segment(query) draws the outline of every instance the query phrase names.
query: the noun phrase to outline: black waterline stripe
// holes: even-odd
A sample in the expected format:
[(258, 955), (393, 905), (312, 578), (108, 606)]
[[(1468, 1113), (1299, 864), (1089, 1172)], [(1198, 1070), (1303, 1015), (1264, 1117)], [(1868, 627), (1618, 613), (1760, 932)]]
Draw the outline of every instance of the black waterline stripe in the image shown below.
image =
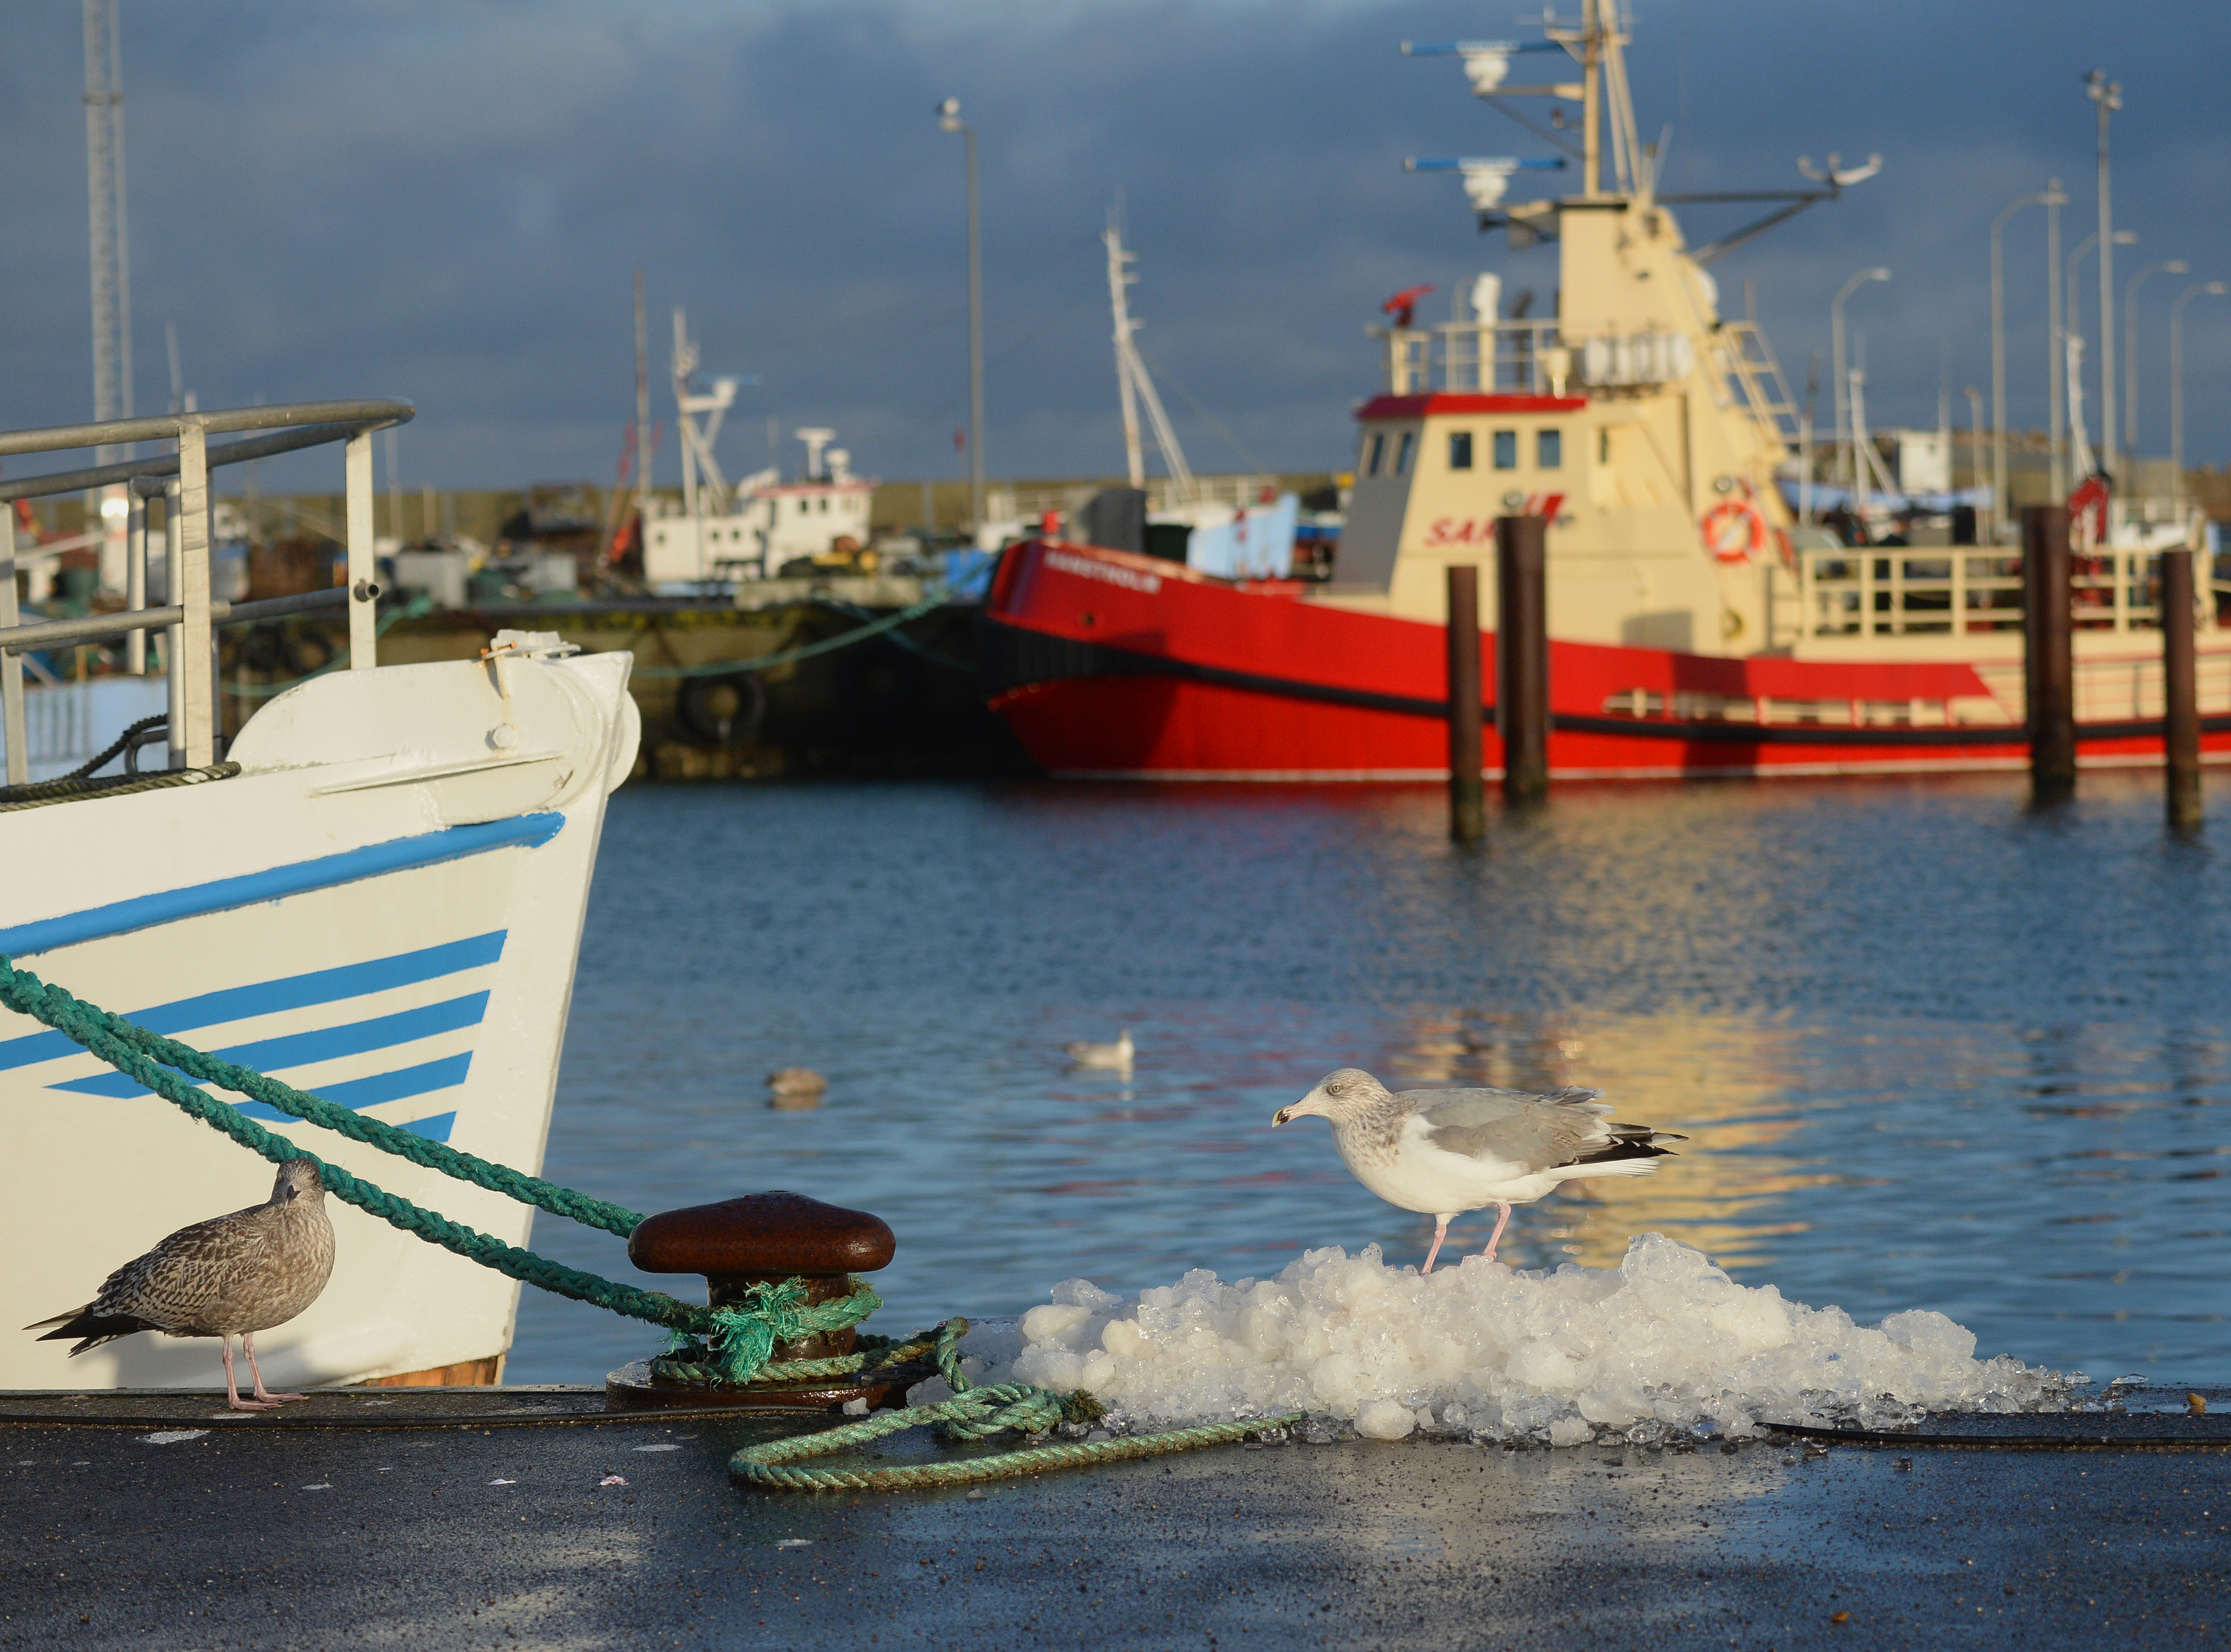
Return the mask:
[[(2021, 745), (2028, 740), (2025, 726), (1962, 726), (1943, 728), (1855, 728), (1818, 726), (1692, 722), (1561, 713), (1551, 715), (1552, 728), (1557, 732), (1721, 744), (1812, 745), (1827, 747)], [(1293, 700), (1447, 720), (1447, 701), (1354, 690), (1226, 669), (1095, 643), (1072, 642), (1069, 645), (1115, 661), (1112, 670), (1078, 675), (1163, 676)], [(2079, 743), (2159, 736), (2163, 726), (2160, 719), (2078, 724), (2075, 735)], [(2231, 732), (2231, 714), (2219, 713), (2200, 719), (2202, 732)], [(1031, 637), (1044, 635), (986, 616), (985, 623)], [(1483, 709), (1491, 718), (1496, 708), (1490, 700)]]

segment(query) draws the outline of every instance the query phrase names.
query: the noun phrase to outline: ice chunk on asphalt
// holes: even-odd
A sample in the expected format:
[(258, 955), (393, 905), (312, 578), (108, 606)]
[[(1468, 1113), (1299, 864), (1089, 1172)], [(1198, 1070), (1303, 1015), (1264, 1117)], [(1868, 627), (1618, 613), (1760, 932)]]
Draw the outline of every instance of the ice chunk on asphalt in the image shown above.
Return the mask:
[(1298, 1411), (1349, 1423), (1366, 1437), (1398, 1440), (1415, 1431), (1541, 1443), (1752, 1435), (1769, 1424), (1893, 1427), (1927, 1411), (2008, 1411), (2065, 1406), (2075, 1381), (2003, 1356), (1978, 1362), (1975, 1335), (1937, 1312), (1910, 1310), (1864, 1327), (1840, 1309), (1788, 1302), (1774, 1286), (1741, 1287), (1698, 1250), (1654, 1233), (1636, 1237), (1618, 1268), (1520, 1273), (1473, 1256), (1428, 1276), (1386, 1265), (1376, 1245), (1353, 1257), (1336, 1247), (1308, 1252), (1274, 1278), (1225, 1283), (1206, 1269), (1125, 1300), (1079, 1280), (1057, 1286), (1051, 1300), (966, 1344), (970, 1379), (1091, 1391), (1122, 1427), (1156, 1428)]

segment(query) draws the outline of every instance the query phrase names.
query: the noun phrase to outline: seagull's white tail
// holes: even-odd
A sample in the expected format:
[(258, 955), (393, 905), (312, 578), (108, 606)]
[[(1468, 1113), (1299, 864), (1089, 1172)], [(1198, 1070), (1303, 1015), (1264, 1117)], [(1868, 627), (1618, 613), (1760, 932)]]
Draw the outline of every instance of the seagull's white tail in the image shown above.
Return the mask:
[(1659, 1167), (1659, 1160), (1658, 1157), (1640, 1158), (1634, 1158), (1581, 1163), (1558, 1167), (1547, 1172), (1561, 1181), (1587, 1178), (1613, 1176), (1630, 1177), (1653, 1173)]

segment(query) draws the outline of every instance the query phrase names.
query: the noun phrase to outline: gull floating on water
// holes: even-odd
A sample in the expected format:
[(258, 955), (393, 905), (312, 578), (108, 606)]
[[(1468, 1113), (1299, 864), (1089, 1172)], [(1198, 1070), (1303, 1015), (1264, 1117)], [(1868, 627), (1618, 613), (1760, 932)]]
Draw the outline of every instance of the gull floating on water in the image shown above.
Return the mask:
[(1491, 1262), (1515, 1204), (1537, 1201), (1568, 1179), (1650, 1173), (1672, 1150), (1659, 1144), (1686, 1138), (1638, 1126), (1607, 1122), (1615, 1109), (1600, 1101), (1601, 1090), (1569, 1087), (1540, 1094), (1491, 1088), (1439, 1089), (1391, 1093), (1370, 1074), (1350, 1067), (1331, 1073), (1305, 1096), (1274, 1115), (1274, 1127), (1302, 1116), (1324, 1116), (1332, 1126), (1335, 1147), (1352, 1173), (1371, 1191), (1400, 1208), (1436, 1216), (1436, 1236), (1421, 1272), (1430, 1274), (1451, 1220), (1462, 1212), (1496, 1204), (1501, 1213), (1484, 1255)]
[[(269, 1202), (182, 1228), (111, 1274), (91, 1303), (25, 1328), (47, 1331), (42, 1340), (83, 1338), (69, 1351), (72, 1357), (99, 1345), (144, 1331), (159, 1331), (177, 1337), (220, 1337), (230, 1410), (263, 1410), (306, 1396), (268, 1392), (253, 1348), (253, 1333), (281, 1325), (307, 1310), (319, 1297), (330, 1276), (334, 1254), (333, 1233), (324, 1206), (324, 1189), (315, 1161), (299, 1157), (280, 1165)], [(253, 1378), (253, 1398), (238, 1397), (230, 1338), (240, 1335)]]
[(828, 1087), (827, 1079), (812, 1069), (792, 1066), (776, 1070), (768, 1075), (769, 1107), (778, 1110), (811, 1110), (818, 1107)]
[(1128, 1070), (1133, 1064), (1135, 1049), (1130, 1029), (1125, 1027), (1115, 1042), (1070, 1042), (1064, 1046), (1065, 1053), (1079, 1067)]

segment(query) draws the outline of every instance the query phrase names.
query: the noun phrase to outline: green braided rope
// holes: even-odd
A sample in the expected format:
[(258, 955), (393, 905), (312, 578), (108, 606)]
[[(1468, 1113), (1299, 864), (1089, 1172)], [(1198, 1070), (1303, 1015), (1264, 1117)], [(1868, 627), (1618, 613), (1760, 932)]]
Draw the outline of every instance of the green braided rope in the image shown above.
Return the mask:
[[(851, 1354), (818, 1358), (770, 1362), (761, 1366), (751, 1380), (763, 1384), (792, 1383), (906, 1367), (920, 1363), (936, 1345), (935, 1333), (925, 1332), (903, 1343), (863, 1333), (859, 1338), (860, 1349)], [(690, 1357), (663, 1356), (649, 1362), (654, 1379), (668, 1384), (716, 1389), (734, 1385), (726, 1365), (708, 1361), (703, 1345), (694, 1344), (676, 1352)]]
[(1056, 1468), (1087, 1467), (1232, 1442), (1303, 1421), (1305, 1412), (1100, 1441), (1049, 1443), (971, 1459), (865, 1470), (791, 1468), (789, 1463), (863, 1444), (929, 1423), (946, 1423), (948, 1433), (979, 1438), (1006, 1426), (1032, 1433), (1063, 1419), (1061, 1403), (1048, 1392), (1021, 1384), (968, 1390), (948, 1400), (913, 1406), (824, 1431), (747, 1447), (730, 1458), (731, 1476), (745, 1483), (779, 1491), (889, 1490), (970, 1484)]
[(0, 959), (0, 1004), (43, 1022), (152, 1092), (275, 1164), (296, 1157), (312, 1159), (327, 1191), (401, 1229), (538, 1288), (687, 1333), (706, 1336), (716, 1328), (712, 1309), (612, 1281), (509, 1245), (413, 1204), (297, 1147), (247, 1117), (230, 1103), (204, 1093), (108, 1029), (114, 1018)]
[(511, 1198), (625, 1238), (644, 1218), (638, 1213), (465, 1153), (411, 1132), (372, 1119), (147, 1029), (82, 1000), (0, 958), (0, 1003), (62, 1033), (98, 1055), (93, 1036), (100, 1033), (172, 1068), (216, 1084), (352, 1139)]
[[(792, 1462), (845, 1449), (921, 1426), (941, 1423), (941, 1436), (951, 1443), (981, 1440), (1006, 1429), (1036, 1436), (1064, 1421), (1086, 1423), (1105, 1414), (1098, 1400), (1083, 1391), (1064, 1397), (1021, 1383), (976, 1388), (961, 1371), (960, 1343), (969, 1329), (967, 1320), (956, 1318), (938, 1327), (935, 1336), (936, 1365), (954, 1394), (950, 1399), (911, 1406), (810, 1435), (766, 1442), (740, 1450), (729, 1460), (731, 1477), (745, 1483), (779, 1491), (889, 1490), (969, 1484), (1046, 1470), (1171, 1454), (1239, 1440), (1303, 1421), (1306, 1412), (1100, 1441), (1044, 1443), (981, 1457), (866, 1471), (788, 1467)], [(928, 1342), (927, 1332), (913, 1340)]]

